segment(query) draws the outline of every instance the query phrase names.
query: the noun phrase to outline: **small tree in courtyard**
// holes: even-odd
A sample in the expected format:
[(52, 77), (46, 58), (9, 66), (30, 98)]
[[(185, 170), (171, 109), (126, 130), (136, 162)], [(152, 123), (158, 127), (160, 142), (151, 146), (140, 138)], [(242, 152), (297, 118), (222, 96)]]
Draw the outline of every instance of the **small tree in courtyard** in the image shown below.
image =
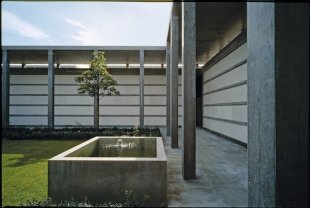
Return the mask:
[(100, 51), (98, 52), (93, 52), (94, 59), (90, 62), (87, 63), (91, 65), (90, 66), (89, 70), (84, 71), (82, 74), (74, 78), (75, 82), (79, 84), (78, 93), (83, 94), (88, 93), (89, 96), (94, 97), (97, 104), (97, 109), (95, 117), (96, 122), (95, 123), (96, 132), (98, 133), (99, 127), (99, 101), (102, 97), (106, 96), (110, 96), (113, 94), (120, 95), (119, 91), (114, 87), (117, 83), (107, 69), (106, 60), (104, 56), (104, 52)]

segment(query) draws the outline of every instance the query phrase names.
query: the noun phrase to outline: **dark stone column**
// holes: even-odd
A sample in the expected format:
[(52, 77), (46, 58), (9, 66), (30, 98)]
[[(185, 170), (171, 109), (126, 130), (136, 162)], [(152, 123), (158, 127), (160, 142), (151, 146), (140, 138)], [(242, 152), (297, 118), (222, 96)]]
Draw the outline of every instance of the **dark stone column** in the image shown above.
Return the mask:
[(166, 51), (166, 135), (169, 136), (170, 136), (171, 127), (170, 118), (170, 96), (171, 98), (170, 91), (170, 66), (170, 55), (171, 57), (170, 50), (170, 42), (167, 42)]
[(2, 64), (3, 62), (2, 71), (2, 128), (8, 128), (9, 126), (9, 113), (10, 93), (10, 59), (9, 52), (6, 50), (2, 50)]
[(55, 80), (54, 71), (54, 54), (53, 50), (48, 50), (48, 128), (53, 129), (54, 127), (54, 78)]
[[(97, 124), (99, 126), (100, 115), (99, 114), (99, 119), (97, 120), (95, 115), (97, 115), (97, 111), (99, 110), (98, 105), (98, 104), (95, 97), (94, 98), (94, 128), (96, 128)], [(94, 50), (94, 52), (98, 52), (98, 50)]]
[(144, 125), (144, 50), (140, 50), (140, 126), (143, 127)]
[(182, 27), (183, 25), (182, 34), (182, 62), (183, 66), (182, 71), (182, 104), (183, 108), (182, 131), (183, 140), (182, 151), (182, 174), (184, 179), (196, 179), (196, 64), (196, 11), (196, 2), (182, 2)]
[(171, 39), (170, 45), (171, 43), (170, 60), (171, 58), (170, 65), (171, 65), (170, 70), (171, 70), (170, 75), (170, 114), (171, 130), (170, 128), (171, 134), (170, 132), (171, 138), (171, 147), (174, 148), (178, 148), (178, 15), (176, 10), (174, 6), (173, 7), (174, 9), (172, 10), (171, 21), (170, 36), (171, 34), (170, 41)]
[(309, 207), (309, 77), (309, 4), (269, 3), (247, 3), (247, 9), (248, 85), (248, 205), (256, 207)]

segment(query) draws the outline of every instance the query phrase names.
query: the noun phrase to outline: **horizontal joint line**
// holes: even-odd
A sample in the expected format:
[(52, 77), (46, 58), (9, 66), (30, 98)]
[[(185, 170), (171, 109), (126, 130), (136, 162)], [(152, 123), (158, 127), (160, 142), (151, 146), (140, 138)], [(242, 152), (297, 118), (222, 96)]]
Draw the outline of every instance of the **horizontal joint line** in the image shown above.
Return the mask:
[(203, 118), (207, 118), (209, 119), (216, 120), (224, 122), (236, 124), (240, 125), (247, 126), (247, 122), (244, 122), (232, 120), (225, 119), (212, 117), (207, 116), (203, 116)]

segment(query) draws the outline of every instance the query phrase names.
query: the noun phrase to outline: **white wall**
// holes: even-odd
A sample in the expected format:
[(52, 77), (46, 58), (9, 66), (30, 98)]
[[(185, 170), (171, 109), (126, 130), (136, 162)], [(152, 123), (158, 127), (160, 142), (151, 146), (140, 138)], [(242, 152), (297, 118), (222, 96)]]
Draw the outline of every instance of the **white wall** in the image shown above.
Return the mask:
[[(247, 62), (221, 75), (220, 74), (235, 65), (239, 63), (247, 58), (247, 44), (245, 43), (239, 47), (220, 61), (203, 73), (203, 127), (227, 136), (242, 142), (247, 143), (247, 89)], [(239, 86), (231, 87), (231, 85), (244, 82), (244, 83)], [(224, 87), (228, 87), (227, 89), (216, 91)], [(237, 106), (236, 103), (240, 103)]]
[(139, 124), (139, 120), (140, 108), (139, 109), (140, 98), (139, 75), (113, 75), (114, 79), (118, 82), (118, 86), (115, 88), (120, 92), (121, 96), (109, 96), (103, 97), (100, 101), (100, 106), (99, 110), (100, 112), (100, 116), (99, 121), (100, 125), (119, 125), (132, 126), (136, 124)]
[(166, 116), (165, 118), (166, 112), (166, 76), (164, 75), (145, 75), (144, 80), (144, 86), (145, 84), (144, 91), (144, 124), (147, 125), (153, 125), (157, 126), (166, 124)]
[(79, 95), (77, 90), (79, 85), (75, 84), (74, 78), (78, 75), (55, 75), (55, 84), (54, 91), (55, 95), (54, 102), (55, 106), (54, 111), (54, 124), (57, 128), (57, 126), (76, 126), (78, 122), (83, 125), (93, 125), (93, 118), (94, 106), (93, 108), (94, 103), (93, 99), (87, 95)]
[[(10, 75), (10, 119), (11, 125), (40, 125), (47, 126), (48, 92), (48, 79), (47, 75), (14, 75)], [(140, 80), (138, 74), (124, 75), (118, 73), (113, 76), (118, 83), (116, 87), (120, 92), (122, 96), (109, 96), (103, 97), (100, 101), (100, 115), (99, 119), (100, 125), (107, 126), (132, 126), (139, 123), (140, 119)], [(94, 115), (94, 99), (86, 95), (79, 95), (77, 90), (78, 86), (73, 79), (78, 75), (67, 74), (65, 75), (55, 74), (55, 94), (54, 123), (55, 127), (70, 126), (75, 126), (79, 123), (86, 126), (92, 126), (94, 122), (93, 113)], [(166, 75), (161, 74), (157, 75), (154, 74), (150, 75), (146, 74), (144, 78), (144, 124), (151, 126), (161, 126), (166, 125)], [(179, 76), (179, 106), (181, 103), (181, 76)], [(179, 107), (179, 115), (182, 115), (181, 107)], [(179, 124), (181, 124), (181, 117), (179, 117)], [(32, 69), (24, 69), (29, 71)]]
[(47, 125), (47, 75), (10, 75), (10, 117), (9, 119), (10, 125)]

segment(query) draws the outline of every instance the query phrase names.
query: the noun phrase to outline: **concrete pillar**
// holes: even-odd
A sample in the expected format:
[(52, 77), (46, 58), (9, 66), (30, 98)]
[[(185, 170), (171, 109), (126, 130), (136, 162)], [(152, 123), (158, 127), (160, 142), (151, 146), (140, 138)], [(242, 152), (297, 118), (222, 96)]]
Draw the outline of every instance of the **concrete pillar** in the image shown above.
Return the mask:
[(167, 42), (166, 51), (166, 135), (168, 136), (172, 135), (170, 133), (171, 129), (170, 116), (170, 99), (171, 95), (170, 94), (170, 67), (171, 69), (170, 62), (170, 55), (171, 57), (170, 48), (170, 42)]
[[(99, 127), (100, 113), (99, 116), (99, 120), (97, 120), (95, 115), (97, 115), (97, 112), (99, 108), (98, 107), (98, 101), (97, 103), (95, 96), (94, 99), (94, 128), (98, 127), (97, 126), (97, 122)], [(94, 50), (94, 52), (98, 52), (98, 50)], [(95, 57), (94, 55), (93, 59)]]
[(309, 207), (309, 8), (309, 4), (263, 3), (252, 3), (247, 3), (247, 44), (248, 56), (247, 60), (248, 72), (248, 178), (248, 207)]
[(2, 50), (2, 64), (3, 62), (2, 71), (2, 128), (8, 128), (9, 126), (9, 111), (10, 91), (10, 59), (9, 52), (6, 50)]
[(55, 80), (54, 71), (54, 54), (53, 50), (48, 50), (48, 128), (53, 129), (54, 127), (54, 78)]
[(143, 127), (144, 125), (144, 50), (140, 50), (140, 126)]
[(182, 151), (182, 174), (184, 179), (196, 179), (196, 64), (196, 17), (195, 13), (196, 9), (196, 2), (182, 2), (182, 27), (183, 25), (182, 34), (182, 65), (183, 63), (182, 72), (182, 104), (183, 108), (182, 131), (183, 140)]
[(170, 71), (171, 69), (170, 76), (170, 119), (171, 127), (170, 131), (171, 139), (171, 148), (178, 148), (178, 16), (176, 9), (173, 9), (171, 17), (170, 40), (171, 47), (170, 56)]

